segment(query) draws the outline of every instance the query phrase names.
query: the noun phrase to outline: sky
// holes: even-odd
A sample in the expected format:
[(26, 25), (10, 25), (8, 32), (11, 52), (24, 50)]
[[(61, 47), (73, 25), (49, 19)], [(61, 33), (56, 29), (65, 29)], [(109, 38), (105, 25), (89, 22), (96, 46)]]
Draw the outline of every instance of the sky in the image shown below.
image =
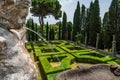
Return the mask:
[[(73, 18), (74, 14), (77, 4), (78, 1), (80, 2), (80, 5), (81, 7), (83, 3), (88, 9), (90, 5), (90, 2), (93, 1), (95, 0), (62, 0), (58, 0), (62, 6), (61, 8), (62, 12), (66, 12), (67, 16), (67, 21), (69, 21), (73, 22)], [(102, 19), (104, 17), (104, 13), (109, 10), (109, 6), (110, 6), (112, 0), (99, 0), (100, 10), (100, 15)], [(60, 20), (55, 20), (54, 17), (49, 15), (49, 17), (48, 15), (46, 19), (44, 19), (45, 25), (48, 21), (49, 24), (55, 24), (57, 22), (62, 20), (62, 18), (58, 19)], [(29, 12), (28, 16), (27, 17), (28, 20), (30, 17), (33, 18), (34, 22), (35, 22), (39, 24), (38, 17), (33, 17), (31, 13)]]

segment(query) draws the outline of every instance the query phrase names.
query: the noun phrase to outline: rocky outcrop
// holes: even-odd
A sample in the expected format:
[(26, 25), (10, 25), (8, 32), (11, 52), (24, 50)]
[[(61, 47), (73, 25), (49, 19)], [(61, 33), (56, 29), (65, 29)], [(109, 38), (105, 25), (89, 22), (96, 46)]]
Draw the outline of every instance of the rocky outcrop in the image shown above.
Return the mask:
[(78, 66), (77, 68), (69, 70), (64, 71), (60, 73), (56, 76), (55, 80), (120, 80), (120, 66), (116, 65), (102, 64), (97, 64), (99, 65), (94, 65), (90, 67), (82, 66)]
[(22, 36), (24, 32), (25, 33), (26, 29), (25, 31), (23, 27), (25, 24), (25, 19), (27, 15), (28, 11), (29, 3), (31, 3), (27, 0), (1, 0), (0, 3), (0, 80), (37, 80), (37, 72), (36, 67), (29, 54), (25, 48), (24, 45), (23, 41), (21, 39), (21, 34)]

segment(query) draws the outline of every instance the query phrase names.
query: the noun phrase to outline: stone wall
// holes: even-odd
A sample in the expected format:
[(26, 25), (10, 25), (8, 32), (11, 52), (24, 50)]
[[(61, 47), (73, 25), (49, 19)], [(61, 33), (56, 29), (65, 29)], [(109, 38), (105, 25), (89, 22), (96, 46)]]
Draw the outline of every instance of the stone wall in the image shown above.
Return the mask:
[[(31, 59), (30, 55), (24, 46), (24, 43), (23, 43), (26, 39), (24, 38), (22, 42), (21, 38), (24, 32), (26, 32), (25, 28), (22, 27), (25, 27), (25, 20), (28, 13), (28, 9), (29, 5), (30, 2), (27, 0), (0, 0), (0, 19), (2, 19), (0, 23), (0, 80), (37, 80), (37, 72), (36, 67), (33, 60)], [(6, 23), (4, 23), (4, 19), (5, 21)], [(2, 21), (3, 19), (3, 23)]]

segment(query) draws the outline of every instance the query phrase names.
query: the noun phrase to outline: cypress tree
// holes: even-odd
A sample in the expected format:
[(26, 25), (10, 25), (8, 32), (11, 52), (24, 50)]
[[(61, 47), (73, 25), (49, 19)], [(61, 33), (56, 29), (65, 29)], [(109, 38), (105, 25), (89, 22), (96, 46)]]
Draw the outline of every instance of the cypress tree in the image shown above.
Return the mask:
[(55, 32), (53, 27), (51, 30), (51, 39), (54, 40), (55, 38)]
[(75, 11), (73, 21), (73, 41), (77, 40), (75, 38), (75, 37), (77, 34), (78, 33), (82, 32), (81, 31), (81, 19), (80, 15), (81, 17), (80, 12), (80, 4), (78, 0), (76, 11), (75, 9)]
[(49, 33), (48, 35), (49, 28), (48, 23), (47, 21), (46, 28), (46, 40), (48, 40), (48, 37)]
[(72, 22), (68, 22), (67, 25), (68, 35), (67, 33), (68, 37), (68, 40), (71, 40), (71, 37), (72, 33), (71, 35), (72, 29)]
[(86, 13), (85, 9), (86, 9), (84, 5), (82, 5), (82, 9), (81, 16), (81, 30), (84, 30), (86, 17)]
[(55, 38), (55, 33), (54, 28), (50, 27), (49, 35), (50, 39), (50, 40), (54, 40)]
[(90, 45), (95, 47), (96, 45), (96, 41), (97, 33), (100, 33), (101, 27), (101, 22), (100, 15), (99, 2), (100, 1), (96, 0), (95, 1), (92, 5), (91, 3), (90, 12), (90, 26), (89, 39)]
[(76, 13), (76, 9), (75, 11), (73, 21), (73, 41), (77, 40), (75, 38), (76, 34), (77, 36), (76, 29), (77, 31), (76, 24), (76, 15), (75, 17)]
[[(35, 30), (38, 34), (37, 24), (35, 24)], [(35, 40), (38, 41), (38, 36), (39, 35), (35, 34)]]
[(61, 20), (59, 23), (59, 30), (58, 35), (59, 33), (58, 38), (60, 41), (61, 39)]
[[(86, 23), (86, 10), (84, 9), (86, 9), (84, 5), (82, 5), (81, 16), (81, 35), (85, 35), (85, 31)], [(83, 39), (79, 40), (83, 43), (85, 40), (84, 41), (85, 37), (86, 36), (83, 36)]]
[(119, 0), (113, 0), (110, 6), (109, 11), (109, 15), (110, 27), (109, 26), (110, 31), (112, 34), (116, 34), (120, 29), (120, 24), (119, 26), (120, 22), (119, 24), (120, 15), (119, 17), (120, 13), (120, 5)]
[(62, 39), (65, 40), (66, 38), (65, 33), (66, 35), (66, 30), (68, 29), (66, 29), (67, 17), (66, 13), (64, 11), (63, 15), (62, 28)]
[(112, 47), (112, 43), (111, 45), (112, 41), (112, 35), (109, 31), (109, 25), (110, 27), (109, 20), (109, 12), (106, 12), (103, 19), (103, 33), (104, 33), (103, 37), (104, 49), (108, 49), (108, 50)]
[[(88, 45), (91, 45), (92, 37), (93, 33), (94, 35), (93, 30), (94, 31), (92, 27), (93, 27), (94, 22), (94, 18), (92, 17), (94, 17), (93, 12), (93, 1), (92, 3), (91, 1), (90, 6), (87, 13), (87, 26), (86, 30), (88, 31)], [(95, 37), (96, 36), (94, 36), (94, 37)], [(95, 43), (95, 42), (94, 41), (94, 43)]]
[[(113, 0), (110, 6), (109, 11), (109, 24), (110, 22), (109, 30), (112, 34), (114, 36), (119, 36), (115, 38), (117, 39), (117, 50), (120, 50), (119, 46), (120, 44), (119, 40), (120, 40), (118, 37), (120, 36), (120, 35), (117, 34), (120, 33), (120, 1), (118, 0)], [(116, 40), (115, 39), (115, 41), (116, 41)]]
[[(34, 22), (32, 18), (31, 21), (31, 29), (34, 30)], [(35, 36), (33, 32), (31, 34), (31, 40), (34, 41), (35, 40)]]
[(52, 36), (51, 30), (52, 30), (50, 26), (49, 35), (49, 40), (53, 39), (52, 38), (51, 36)]
[(85, 22), (84, 31), (87, 42), (85, 42), (86, 46), (89, 42), (89, 38), (90, 26), (90, 11), (89, 7), (86, 11), (86, 18)]
[(101, 28), (101, 24), (100, 11), (99, 4), (99, 0), (95, 0), (94, 5), (94, 25), (96, 33), (100, 33)]

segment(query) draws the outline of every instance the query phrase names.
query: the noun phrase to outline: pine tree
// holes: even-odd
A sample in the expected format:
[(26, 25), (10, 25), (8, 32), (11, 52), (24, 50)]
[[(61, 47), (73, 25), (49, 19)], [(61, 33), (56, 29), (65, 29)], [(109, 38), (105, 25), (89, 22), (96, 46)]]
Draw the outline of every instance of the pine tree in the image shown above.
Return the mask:
[(35, 16), (39, 17), (39, 22), (41, 26), (40, 33), (41, 31), (42, 36), (44, 36), (44, 29), (43, 31), (44, 27), (43, 29), (44, 25), (44, 18), (49, 15), (51, 15), (55, 17), (55, 19), (59, 19), (61, 16), (62, 11), (60, 10), (61, 8), (61, 6), (58, 0), (31, 0), (32, 5), (31, 3), (31, 5), (30, 12)]

